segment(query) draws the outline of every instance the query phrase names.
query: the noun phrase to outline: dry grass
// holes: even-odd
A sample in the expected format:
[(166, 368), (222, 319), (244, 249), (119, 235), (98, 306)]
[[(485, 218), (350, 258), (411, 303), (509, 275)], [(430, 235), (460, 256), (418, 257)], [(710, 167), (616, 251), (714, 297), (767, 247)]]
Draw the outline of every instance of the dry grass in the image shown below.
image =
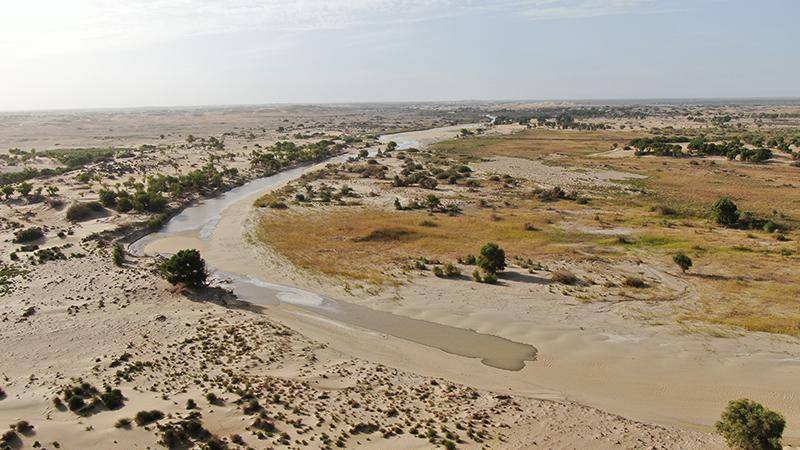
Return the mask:
[[(520, 255), (527, 258), (558, 254), (577, 256), (568, 249), (570, 244), (592, 240), (591, 236), (567, 232), (543, 224), (544, 212), (525, 208), (509, 208), (491, 209), (469, 208), (460, 216), (437, 215), (435, 219), (436, 227), (426, 225), (432, 218), (428, 213), (420, 211), (388, 211), (370, 208), (351, 208), (333, 207), (310, 214), (306, 211), (271, 211), (263, 220), (257, 234), (258, 238), (268, 243), (298, 266), (333, 276), (351, 278), (380, 283), (387, 281), (397, 268), (408, 264), (414, 259), (424, 257), (453, 261), (462, 256), (477, 253), (483, 244), (492, 241), (506, 248), (509, 256)], [(525, 230), (525, 223), (535, 223), (543, 232), (533, 233)]]
[(614, 144), (625, 146), (630, 140), (645, 135), (640, 132), (606, 130), (596, 131), (557, 130), (547, 129), (530, 129), (517, 134), (454, 140), (441, 142), (433, 146), (434, 150), (463, 156), (480, 157), (501, 156), (527, 158), (534, 158), (551, 154), (556, 152), (579, 156), (583, 156), (599, 152), (610, 150)]

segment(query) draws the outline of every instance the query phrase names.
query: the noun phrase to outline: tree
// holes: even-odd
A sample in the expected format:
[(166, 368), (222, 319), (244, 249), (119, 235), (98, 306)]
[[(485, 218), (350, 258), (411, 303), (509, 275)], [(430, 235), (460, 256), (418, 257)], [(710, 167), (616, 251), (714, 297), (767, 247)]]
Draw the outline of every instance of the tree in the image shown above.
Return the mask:
[(179, 251), (160, 266), (160, 270), (164, 278), (170, 283), (174, 285), (181, 283), (192, 288), (199, 288), (205, 286), (207, 277), (205, 262), (198, 251), (194, 249), (185, 249)]
[(368, 150), (364, 149), (363, 149), (359, 151), (358, 156), (358, 157), (362, 159), (368, 157), (369, 155), (369, 154)]
[(674, 263), (679, 266), (684, 274), (691, 266), (692, 268), (693, 263), (690, 257), (683, 252), (678, 252), (673, 258)]
[(733, 226), (738, 222), (739, 216), (739, 212), (736, 204), (730, 198), (721, 198), (712, 205), (712, 215), (717, 223), (724, 226)]
[(487, 273), (493, 275), (505, 268), (505, 252), (496, 243), (487, 243), (482, 247), (476, 264)]
[(2, 191), (4, 195), (6, 200), (8, 200), (13, 193), (15, 192), (15, 188), (10, 185), (6, 185), (2, 187)]
[(386, 151), (392, 151), (396, 149), (397, 147), (397, 143), (393, 141), (391, 141), (387, 143)]
[(770, 410), (758, 403), (747, 399), (740, 399), (729, 402), (720, 419), (716, 424), (716, 430), (726, 441), (730, 447), (745, 450), (764, 450), (781, 449), (781, 439), (785, 424), (785, 418), (780, 414)]

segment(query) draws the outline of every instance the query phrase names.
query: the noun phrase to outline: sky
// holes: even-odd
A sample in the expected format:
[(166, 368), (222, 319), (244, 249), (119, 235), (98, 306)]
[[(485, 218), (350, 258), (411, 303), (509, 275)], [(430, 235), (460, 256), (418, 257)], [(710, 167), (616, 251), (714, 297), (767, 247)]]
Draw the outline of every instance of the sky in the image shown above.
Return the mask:
[(0, 7), (0, 110), (255, 104), (481, 100), (519, 100), (762, 97), (800, 97), (800, 0), (223, 0), (2, 0)]

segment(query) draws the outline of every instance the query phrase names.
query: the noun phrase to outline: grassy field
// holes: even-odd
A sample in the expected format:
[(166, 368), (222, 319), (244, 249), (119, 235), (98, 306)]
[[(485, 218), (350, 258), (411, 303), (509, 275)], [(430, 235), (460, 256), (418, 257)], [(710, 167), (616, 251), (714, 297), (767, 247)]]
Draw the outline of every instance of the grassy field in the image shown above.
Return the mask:
[[(567, 245), (590, 240), (580, 233), (570, 233), (545, 224), (553, 214), (528, 208), (471, 209), (458, 216), (439, 214), (433, 216), (423, 211), (395, 211), (357, 207), (334, 207), (311, 214), (302, 210), (271, 211), (262, 222), (257, 236), (268, 243), (298, 266), (332, 276), (357, 279), (375, 283), (391, 281), (390, 274), (403, 266), (411, 266), (413, 260), (420, 258), (433, 258), (453, 262), (458, 258), (478, 252), (482, 244), (492, 241), (513, 250), (513, 255), (542, 258), (547, 255), (565, 255), (571, 252)], [(547, 233), (526, 231), (525, 224), (532, 224), (538, 229), (547, 229)]]

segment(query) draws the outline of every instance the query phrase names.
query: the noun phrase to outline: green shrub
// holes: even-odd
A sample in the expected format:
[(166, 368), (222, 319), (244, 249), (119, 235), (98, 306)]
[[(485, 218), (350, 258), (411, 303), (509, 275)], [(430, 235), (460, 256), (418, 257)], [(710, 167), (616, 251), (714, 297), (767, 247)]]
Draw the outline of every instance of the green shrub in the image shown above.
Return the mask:
[(781, 439), (785, 426), (785, 418), (780, 414), (770, 410), (758, 403), (747, 399), (731, 400), (716, 425), (716, 430), (726, 441), (730, 447), (746, 450), (764, 450), (781, 449)]
[(466, 257), (458, 259), (458, 262), (465, 265), (476, 265), (477, 263), (477, 259), (474, 255), (470, 254), (466, 256)]
[(495, 274), (499, 271), (502, 271), (505, 267), (505, 252), (496, 243), (487, 243), (481, 248), (479, 257), (476, 264), (488, 274)]
[(496, 274), (494, 273), (486, 273), (483, 278), (483, 282), (489, 284), (495, 284), (498, 282), (498, 278)]
[(124, 404), (124, 397), (122, 393), (119, 389), (113, 389), (107, 388), (105, 392), (100, 395), (100, 399), (103, 404), (106, 408), (111, 410), (121, 408)]
[(116, 206), (118, 194), (111, 190), (105, 189), (101, 189), (98, 193), (100, 202), (103, 206), (108, 207), (112, 207)]
[(158, 230), (163, 227), (163, 225), (167, 222), (168, 218), (167, 214), (161, 213), (152, 218), (148, 222), (148, 227), (154, 230)]
[(20, 231), (16, 233), (13, 242), (16, 243), (25, 243), (37, 240), (45, 236), (41, 228), (36, 227), (32, 227)]
[(124, 251), (123, 247), (121, 243), (117, 242), (114, 245), (112, 252), (112, 258), (115, 265), (122, 268), (124, 261)]
[(437, 266), (433, 266), (432, 271), (432, 272), (436, 277), (443, 278), (445, 275), (441, 267)]
[(143, 426), (162, 419), (164, 418), (164, 413), (158, 410), (152, 410), (148, 411), (144, 410), (137, 413), (134, 419), (138, 426)]
[(68, 220), (75, 222), (87, 220), (104, 211), (103, 206), (97, 201), (93, 202), (76, 203), (72, 205), (67, 209), (66, 216)]
[(472, 273), (472, 279), (477, 282), (482, 282), (483, 280), (481, 276), (480, 271), (476, 269)]
[(127, 196), (122, 197), (118, 197), (116, 201), (116, 207), (117, 211), (125, 213), (130, 211), (134, 208), (131, 199)]
[(461, 271), (458, 267), (451, 263), (445, 263), (443, 271), (444, 271), (444, 275), (448, 277), (453, 277), (461, 275)]
[(675, 264), (679, 266), (684, 274), (693, 264), (691, 258), (683, 252), (680, 252), (673, 256), (673, 260)]
[(162, 212), (167, 203), (167, 199), (162, 196), (160, 192), (152, 191), (138, 191), (131, 197), (131, 203), (134, 210), (141, 212), (145, 211), (150, 212)]
[(188, 287), (197, 288), (205, 286), (207, 277), (205, 262), (198, 251), (194, 249), (181, 250), (160, 265), (160, 270), (164, 278), (169, 282), (174, 285), (181, 283)]

